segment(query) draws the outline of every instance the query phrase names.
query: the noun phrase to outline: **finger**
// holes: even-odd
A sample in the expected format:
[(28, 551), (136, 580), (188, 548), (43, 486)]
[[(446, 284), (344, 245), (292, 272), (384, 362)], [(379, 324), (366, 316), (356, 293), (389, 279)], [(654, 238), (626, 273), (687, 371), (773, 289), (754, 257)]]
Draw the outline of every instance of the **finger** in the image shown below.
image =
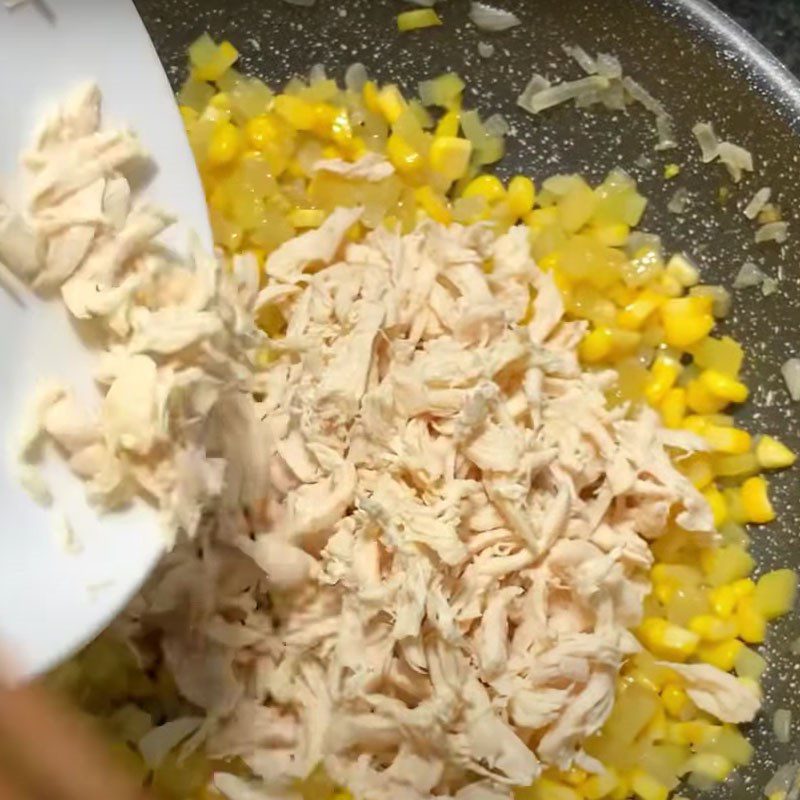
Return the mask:
[(141, 788), (134, 785), (115, 766), (108, 753), (83, 719), (43, 692), (39, 687), (30, 686), (14, 690), (0, 691), (0, 744), (19, 766), (19, 772), (33, 788), (49, 800), (145, 800)]
[(24, 792), (13, 778), (3, 772), (0, 772), (0, 800), (33, 800), (33, 798)]

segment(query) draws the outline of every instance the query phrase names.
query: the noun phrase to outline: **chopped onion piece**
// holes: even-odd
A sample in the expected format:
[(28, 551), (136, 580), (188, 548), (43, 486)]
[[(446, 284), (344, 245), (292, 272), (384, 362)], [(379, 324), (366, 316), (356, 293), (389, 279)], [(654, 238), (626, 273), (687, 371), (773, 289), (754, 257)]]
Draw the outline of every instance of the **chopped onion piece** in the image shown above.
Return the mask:
[(782, 221), (765, 223), (755, 232), (755, 239), (756, 243), (762, 243), (772, 241), (781, 244), (787, 240), (788, 236), (788, 222)]
[(522, 23), (517, 16), (510, 12), (479, 2), (472, 2), (470, 9), (469, 16), (472, 22), (480, 29), (499, 33)]
[(692, 131), (696, 138), (701, 149), (701, 158), (704, 163), (710, 163), (718, 156), (719, 142), (710, 123), (698, 123), (693, 126)]
[(763, 271), (753, 262), (748, 261), (742, 265), (733, 282), (733, 289), (739, 289), (753, 287), (762, 284), (767, 277)]
[(488, 118), (483, 123), (485, 131), (491, 136), (498, 136), (502, 137), (507, 135), (510, 131), (510, 126), (506, 119), (500, 114), (495, 113)]
[(284, 0), (286, 4), (302, 7), (311, 7), (315, 4), (316, 0)]
[(798, 638), (792, 641), (789, 647), (790, 652), (794, 655), (800, 655), (800, 636)]
[(764, 187), (756, 192), (753, 197), (746, 206), (743, 211), (744, 215), (749, 219), (753, 220), (758, 216), (770, 199), (772, 190), (768, 187)]
[(596, 60), (597, 68), (597, 73), (602, 76), (611, 79), (620, 79), (622, 76), (622, 68), (619, 59), (611, 54), (599, 53)]
[(667, 209), (670, 213), (679, 214), (684, 214), (690, 202), (690, 195), (687, 189), (683, 188), (678, 188), (670, 199), (667, 205)]
[(637, 82), (628, 76), (625, 76), (622, 80), (623, 85), (626, 90), (633, 99), (641, 104), (649, 111), (655, 115), (668, 117), (669, 115), (663, 104), (654, 97)]
[(725, 318), (730, 312), (732, 305), (732, 299), (730, 293), (725, 287), (717, 285), (701, 285), (690, 288), (689, 296), (704, 297), (710, 298), (712, 302), (712, 313), (717, 318)]
[(569, 57), (573, 58), (584, 71), (589, 75), (593, 75), (598, 73), (598, 65), (595, 59), (590, 56), (583, 48), (578, 45), (572, 45), (562, 44), (562, 49)]
[(478, 44), (478, 51), (479, 55), (483, 58), (489, 58), (493, 56), (495, 51), (495, 48), (493, 44), (481, 41)]
[(530, 105), (523, 105), (522, 107), (534, 114), (576, 98), (594, 90), (607, 88), (609, 84), (608, 79), (598, 76), (590, 76), (576, 81), (564, 82), (542, 90), (530, 97)]
[(752, 154), (747, 150), (726, 140), (718, 144), (718, 153), (719, 159), (727, 168), (734, 182), (738, 183), (741, 179), (743, 171), (753, 172), (753, 163)]
[(777, 792), (787, 792), (796, 780), (800, 769), (800, 765), (796, 762), (789, 762), (779, 768), (764, 788), (764, 795), (769, 796)]
[(671, 117), (664, 115), (656, 115), (656, 128), (658, 136), (658, 142), (654, 148), (659, 151), (677, 148), (677, 143)]
[(327, 76), (324, 64), (317, 63), (312, 66), (309, 72), (309, 83), (312, 84), (326, 80)]
[(781, 371), (787, 386), (791, 398), (794, 402), (800, 400), (800, 358), (790, 358), (781, 366)]
[(435, 5), (436, 0), (405, 0), (414, 5), (425, 7), (431, 7)]
[(344, 77), (346, 88), (352, 91), (360, 92), (369, 79), (367, 69), (362, 63), (356, 62), (348, 67)]
[(789, 743), (791, 736), (791, 710), (782, 708), (776, 710), (773, 716), (773, 729), (776, 739), (781, 743)]
[(778, 291), (778, 281), (773, 278), (767, 277), (764, 281), (762, 285), (762, 293), (765, 297), (773, 294)]

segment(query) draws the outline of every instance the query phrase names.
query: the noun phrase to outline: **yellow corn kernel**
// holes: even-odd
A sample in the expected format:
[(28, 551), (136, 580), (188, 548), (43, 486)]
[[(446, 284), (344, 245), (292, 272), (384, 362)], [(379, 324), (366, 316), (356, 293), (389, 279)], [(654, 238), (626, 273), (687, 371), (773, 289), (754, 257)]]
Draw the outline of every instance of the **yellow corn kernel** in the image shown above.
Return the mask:
[(675, 163), (670, 163), (664, 166), (664, 178), (668, 180), (674, 178), (680, 173), (681, 169), (679, 165)]
[(377, 102), (380, 112), (390, 124), (394, 124), (402, 114), (407, 105), (405, 99), (397, 86), (391, 84), (384, 87), (378, 91)]
[[(330, 137), (332, 141), (341, 147), (349, 148), (354, 142), (353, 131), (348, 113), (345, 109), (334, 109), (335, 113), (331, 121), (325, 120), (326, 126), (326, 135)], [(327, 112), (322, 113), (327, 115)]]
[(724, 640), (732, 638), (736, 635), (736, 625), (730, 620), (724, 620), (709, 614), (703, 614), (693, 617), (688, 624), (688, 628), (699, 636), (705, 641), (710, 642), (720, 642)]
[(671, 581), (662, 581), (654, 582), (653, 587), (653, 593), (660, 603), (666, 606), (670, 601), (679, 587), (678, 583), (670, 580)]
[(742, 598), (752, 595), (754, 593), (756, 585), (754, 581), (750, 578), (742, 578), (731, 583), (730, 585), (737, 597), (737, 601)]
[(754, 595), (742, 597), (737, 605), (736, 618), (739, 638), (750, 644), (758, 644), (763, 642), (765, 637), (766, 631), (767, 620), (757, 609), (754, 602)]
[[(706, 644), (701, 644), (698, 648), (697, 657), (701, 660), (727, 672), (732, 670), (736, 664), (736, 660), (744, 646), (740, 640), (735, 638), (730, 638), (719, 642)], [(733, 622), (734, 629), (738, 630), (738, 626)]]
[(693, 745), (700, 744), (710, 739), (720, 727), (701, 720), (692, 720), (684, 722), (674, 722), (669, 724), (667, 730), (667, 740), (674, 744), (689, 745)]
[(431, 168), (450, 181), (458, 180), (466, 174), (472, 152), (472, 144), (468, 140), (452, 136), (436, 136), (432, 142), (429, 156)]
[(767, 795), (767, 800), (785, 800), (787, 796), (787, 791), (783, 790), (777, 790)]
[[(673, 387), (682, 369), (679, 361), (669, 356), (659, 355), (655, 360), (650, 370), (650, 377), (645, 387), (644, 393), (647, 400), (652, 406), (657, 407)], [(618, 319), (622, 323), (622, 312)]]
[(679, 297), (667, 300), (660, 308), (661, 318), (664, 329), (665, 340), (668, 345), (680, 348), (688, 347), (704, 338), (712, 329), (714, 325), (710, 302), (705, 297)]
[(735, 544), (720, 547), (703, 549), (700, 553), (700, 564), (708, 579), (709, 583), (713, 586), (718, 586), (730, 583), (746, 577), (751, 573), (755, 565), (754, 558), (742, 547)]
[(558, 222), (558, 209), (554, 206), (543, 208), (537, 208), (527, 214), (524, 221), (530, 227), (532, 231), (537, 232), (557, 224)]
[(457, 111), (447, 111), (440, 119), (436, 126), (435, 133), (435, 137), (444, 137), (448, 136), (453, 137), (457, 136), (460, 128), (460, 113)]
[(748, 432), (735, 428), (709, 424), (702, 434), (711, 448), (717, 452), (735, 455), (747, 453), (751, 446), (751, 437)]
[(561, 775), (563, 781), (572, 786), (580, 786), (588, 777), (588, 773), (580, 768), (573, 766)]
[(634, 768), (631, 772), (630, 778), (631, 788), (636, 795), (643, 800), (667, 800), (669, 793), (669, 789), (651, 775), (640, 768)]
[(387, 141), (386, 152), (388, 158), (398, 171), (402, 173), (409, 173), (417, 170), (423, 165), (423, 156), (415, 149), (402, 137), (396, 133), (392, 133)]
[(259, 115), (248, 120), (245, 126), (245, 133), (249, 145), (256, 150), (261, 150), (265, 147), (270, 145), (276, 141), (280, 135), (280, 130), (274, 119), (268, 115)]
[(733, 584), (724, 584), (708, 590), (708, 598), (712, 609), (717, 616), (723, 619), (728, 619), (732, 616), (739, 598)]
[(429, 185), (425, 185), (416, 189), (414, 195), (416, 201), (429, 217), (442, 224), (448, 224), (452, 222), (452, 214), (449, 208), (445, 197), (439, 194)]
[(368, 80), (365, 83), (362, 89), (362, 97), (367, 110), (375, 114), (382, 114), (379, 100), (379, 91), (377, 86), (374, 81)]
[(324, 210), (318, 209), (311, 209), (300, 208), (290, 211), (287, 218), (294, 228), (317, 228), (325, 221), (327, 214)]
[(679, 428), (687, 410), (686, 392), (684, 388), (680, 387), (676, 387), (668, 391), (661, 402), (659, 408), (665, 426), (669, 428)]
[(291, 95), (281, 94), (274, 98), (274, 111), (293, 127), (298, 130), (310, 131), (314, 128), (317, 121), (317, 115), (312, 104), (301, 98)]
[(485, 199), (489, 204), (493, 204), (501, 200), (505, 199), (506, 193), (502, 183), (496, 176), (488, 174), (482, 174), (470, 181), (464, 189), (461, 196), (464, 198), (481, 197)]
[(442, 25), (442, 21), (434, 9), (429, 8), (425, 9), (413, 10), (398, 14), (396, 19), (398, 30), (404, 32), (436, 26)]
[(230, 163), (240, 154), (242, 137), (238, 128), (230, 122), (226, 122), (219, 125), (213, 132), (208, 146), (207, 157), (208, 163), (212, 166), (222, 166)]
[(515, 790), (515, 796), (517, 800), (581, 800), (581, 795), (573, 788), (559, 781), (552, 778), (542, 776), (535, 781), (532, 786)]
[(638, 635), (648, 649), (658, 656), (678, 661), (684, 661), (695, 652), (700, 641), (700, 637), (696, 633), (657, 617), (647, 617), (639, 626)]
[(701, 453), (696, 453), (677, 463), (680, 470), (691, 482), (698, 490), (703, 491), (713, 483), (713, 471), (711, 461), (707, 454)]
[(763, 476), (754, 476), (744, 481), (740, 488), (743, 508), (748, 522), (757, 523), (768, 523), (775, 519), (775, 512), (769, 499), (767, 481)]
[(779, 441), (768, 435), (760, 436), (755, 451), (756, 457), (760, 467), (764, 469), (782, 469), (793, 465), (797, 458), (794, 452)]
[(673, 683), (668, 683), (663, 688), (661, 692), (661, 698), (667, 712), (672, 716), (679, 719), (691, 707), (692, 702), (683, 688)]
[(627, 331), (616, 328), (611, 329), (612, 339), (612, 355), (617, 358), (631, 354), (640, 346), (642, 337), (640, 333), (632, 331)]
[(663, 272), (656, 277), (653, 285), (659, 292), (668, 298), (676, 298), (681, 297), (684, 293), (684, 288), (678, 280), (666, 272)]
[(720, 782), (725, 780), (733, 769), (734, 765), (732, 761), (724, 756), (710, 753), (699, 753), (692, 755), (687, 764), (688, 772), (697, 772), (716, 781)]
[(610, 767), (607, 767), (605, 772), (597, 775), (590, 776), (580, 787), (580, 793), (588, 800), (601, 800), (612, 792), (619, 784), (620, 780), (617, 771)]
[(710, 393), (719, 398), (730, 402), (741, 403), (747, 399), (749, 392), (747, 386), (739, 381), (724, 373), (713, 369), (706, 369), (700, 374), (699, 379)]
[(690, 409), (699, 414), (713, 414), (722, 410), (729, 402), (719, 398), (711, 393), (699, 379), (695, 379), (688, 382), (686, 386), (687, 396), (687, 403)]
[(676, 279), (682, 287), (687, 288), (694, 286), (699, 282), (700, 278), (698, 269), (684, 256), (680, 254), (675, 254), (668, 261), (666, 267), (667, 274)]
[(507, 200), (510, 210), (518, 219), (523, 217), (531, 211), (534, 205), (536, 192), (534, 182), (526, 176), (521, 175), (517, 175), (510, 180), (507, 191)]
[(758, 581), (752, 597), (754, 606), (767, 620), (773, 620), (789, 612), (793, 607), (797, 591), (797, 575), (793, 570), (784, 568), (764, 574)]
[(618, 316), (618, 324), (622, 327), (631, 330), (639, 330), (645, 323), (652, 313), (656, 311), (658, 307), (664, 303), (664, 296), (646, 288), (644, 288), (633, 301), (625, 306), (620, 312)]
[(589, 332), (583, 339), (579, 346), (579, 354), (583, 361), (587, 363), (597, 363), (607, 358), (611, 354), (613, 346), (613, 333), (608, 327), (598, 327)]
[(712, 511), (715, 527), (718, 529), (728, 520), (728, 514), (727, 503), (721, 491), (715, 486), (711, 486), (702, 493)]

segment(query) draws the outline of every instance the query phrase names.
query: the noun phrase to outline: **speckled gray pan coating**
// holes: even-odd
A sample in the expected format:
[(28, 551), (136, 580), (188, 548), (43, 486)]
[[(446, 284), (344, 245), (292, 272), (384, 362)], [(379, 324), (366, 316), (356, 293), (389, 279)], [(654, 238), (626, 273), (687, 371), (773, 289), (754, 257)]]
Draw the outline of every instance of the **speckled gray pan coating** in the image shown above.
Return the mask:
[[(597, 181), (611, 168), (624, 167), (638, 179), (650, 202), (642, 226), (662, 236), (669, 248), (689, 252), (701, 266), (705, 281), (730, 285), (741, 264), (749, 258), (779, 280), (779, 294), (764, 298), (758, 288), (737, 291), (727, 329), (747, 347), (746, 378), (754, 393), (742, 416), (752, 431), (771, 431), (799, 449), (798, 406), (790, 402), (778, 368), (787, 357), (800, 354), (800, 290), (798, 274), (800, 187), (800, 101), (795, 80), (749, 37), (705, 3), (632, 0), (503, 0), (502, 5), (520, 15), (522, 26), (494, 36), (478, 30), (468, 21), (465, 0), (445, 0), (440, 6), (445, 25), (399, 36), (393, 15), (411, 7), (397, 0), (319, 0), (313, 9), (293, 7), (279, 0), (136, 0), (175, 88), (184, 76), (186, 46), (204, 31), (232, 41), (242, 53), (242, 70), (259, 75), (275, 87), (319, 62), (338, 78), (353, 61), (361, 61), (381, 81), (395, 81), (411, 90), (419, 80), (453, 69), (468, 80), (467, 103), (484, 113), (501, 112), (513, 126), (507, 154), (498, 171), (505, 176), (522, 171), (540, 180), (557, 172), (578, 172)], [(651, 118), (638, 107), (625, 114), (560, 107), (533, 118), (517, 108), (514, 101), (534, 71), (552, 78), (579, 78), (579, 69), (560, 49), (564, 42), (618, 55), (626, 71), (666, 104), (675, 118), (680, 147), (665, 153), (654, 153)], [(775, 767), (800, 754), (799, 657), (792, 656), (787, 645), (800, 634), (796, 616), (775, 625), (768, 643), (769, 668), (765, 712), (750, 734), (758, 752), (754, 764), (715, 793), (720, 797), (756, 798)], [(797, 469), (773, 480), (780, 522), (752, 533), (760, 570), (799, 563)], [(712, 120), (719, 135), (753, 150), (757, 170), (736, 187), (720, 164), (702, 165), (690, 128), (699, 120)], [(791, 222), (791, 237), (784, 247), (753, 244), (754, 226), (740, 210), (761, 186), (769, 186)], [(771, 732), (772, 712), (781, 706), (794, 710), (793, 743), (778, 746)], [(691, 193), (692, 203), (682, 218), (665, 212), (669, 197), (681, 186)], [(679, 177), (666, 182), (662, 168), (671, 161), (682, 165)], [(478, 42), (491, 41), (497, 49), (491, 58), (479, 56)], [(719, 188), (730, 188), (730, 201), (720, 205)]]

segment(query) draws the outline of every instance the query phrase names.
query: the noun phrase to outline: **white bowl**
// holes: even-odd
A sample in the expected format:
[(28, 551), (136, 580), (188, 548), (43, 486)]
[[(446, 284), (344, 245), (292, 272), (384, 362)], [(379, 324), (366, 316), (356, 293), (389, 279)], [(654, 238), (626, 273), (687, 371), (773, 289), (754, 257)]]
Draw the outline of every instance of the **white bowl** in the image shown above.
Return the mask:
[[(106, 625), (139, 587), (163, 551), (156, 513), (143, 503), (123, 512), (99, 516), (84, 500), (83, 487), (54, 456), (46, 463), (46, 477), (56, 499), (52, 511), (37, 507), (17, 483), (13, 464), (14, 438), (34, 387), (42, 378), (53, 377), (70, 384), (87, 403), (97, 404), (99, 396), (91, 378), (94, 356), (80, 343), (59, 303), (44, 303), (29, 293), (21, 306), (0, 288), (0, 443), (4, 457), (0, 463), (0, 651), (22, 676), (40, 673), (72, 653)], [(177, 213), (183, 223), (172, 233), (171, 242), (184, 244), (188, 226), (195, 229), (210, 248), (211, 239), (201, 185), (169, 84), (145, 30), (130, 0), (32, 0), (11, 10), (0, 9), (0, 187), (8, 188), (19, 157), (40, 117), (80, 82), (94, 79), (103, 91), (105, 123), (129, 126), (138, 133), (160, 169), (145, 191), (148, 198)], [(79, 553), (68, 553), (60, 539), (54, 513), (64, 513), (82, 547)]]

